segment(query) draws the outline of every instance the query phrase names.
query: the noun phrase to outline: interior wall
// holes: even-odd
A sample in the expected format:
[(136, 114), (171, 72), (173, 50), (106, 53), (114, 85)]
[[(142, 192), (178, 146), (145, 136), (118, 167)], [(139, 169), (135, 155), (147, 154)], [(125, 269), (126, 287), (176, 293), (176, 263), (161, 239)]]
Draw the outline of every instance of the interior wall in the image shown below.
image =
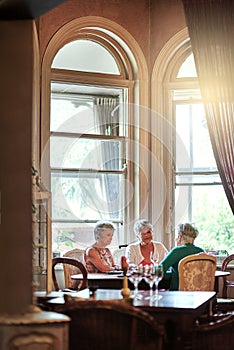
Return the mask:
[(76, 18), (90, 16), (104, 17), (117, 23), (127, 30), (135, 39), (138, 42), (149, 61), (149, 40), (148, 42), (150, 23), (149, 17), (150, 15), (149, 0), (123, 0), (125, 1), (117, 0), (78, 0), (69, 0), (60, 6), (40, 17), (40, 45), (42, 56), (48, 43), (55, 32), (64, 24)]
[(39, 32), (41, 56), (42, 56), (48, 43), (53, 35), (61, 26), (75, 18), (89, 16), (98, 16), (106, 18), (117, 23), (127, 30), (136, 40), (144, 53), (149, 67), (152, 67), (157, 55), (167, 41), (176, 33), (186, 26), (182, 2), (181, 0), (103, 0), (78, 0), (70, 0), (40, 17), (39, 24), (40, 32)]
[(166, 43), (177, 33), (181, 30), (186, 27), (186, 24), (184, 14), (183, 5), (181, 0), (151, 0), (150, 21), (151, 19), (150, 26), (150, 75), (152, 70), (154, 63), (158, 55)]

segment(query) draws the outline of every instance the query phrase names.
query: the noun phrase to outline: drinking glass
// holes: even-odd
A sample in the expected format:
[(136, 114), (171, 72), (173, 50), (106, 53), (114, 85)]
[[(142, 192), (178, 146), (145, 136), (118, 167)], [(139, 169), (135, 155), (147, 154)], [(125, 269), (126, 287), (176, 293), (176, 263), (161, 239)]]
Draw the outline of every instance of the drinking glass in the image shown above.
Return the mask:
[(139, 299), (141, 298), (139, 294), (138, 296), (138, 286), (143, 277), (143, 269), (142, 265), (136, 266), (138, 265), (132, 264), (131, 265), (130, 263), (128, 272), (129, 278), (129, 280), (133, 283), (134, 287), (134, 299)]
[(145, 265), (144, 268), (144, 277), (145, 281), (149, 284), (150, 290), (150, 296), (148, 297), (145, 298), (153, 300), (153, 286), (156, 280), (157, 276), (156, 277), (156, 272), (155, 265), (153, 264), (149, 265)]
[(158, 285), (161, 280), (162, 280), (163, 276), (163, 266), (161, 265), (156, 265), (154, 266), (155, 274), (155, 287), (156, 285), (155, 291), (154, 300), (158, 300), (163, 297), (160, 294), (159, 296), (158, 289)]

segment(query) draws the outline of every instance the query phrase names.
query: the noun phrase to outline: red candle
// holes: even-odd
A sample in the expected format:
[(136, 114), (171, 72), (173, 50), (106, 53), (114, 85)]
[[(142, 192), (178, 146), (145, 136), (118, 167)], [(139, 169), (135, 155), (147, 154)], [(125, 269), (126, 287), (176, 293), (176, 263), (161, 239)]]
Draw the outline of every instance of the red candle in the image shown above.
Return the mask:
[(121, 266), (124, 273), (124, 275), (126, 275), (128, 268), (127, 260), (125, 256), (122, 256), (121, 259)]

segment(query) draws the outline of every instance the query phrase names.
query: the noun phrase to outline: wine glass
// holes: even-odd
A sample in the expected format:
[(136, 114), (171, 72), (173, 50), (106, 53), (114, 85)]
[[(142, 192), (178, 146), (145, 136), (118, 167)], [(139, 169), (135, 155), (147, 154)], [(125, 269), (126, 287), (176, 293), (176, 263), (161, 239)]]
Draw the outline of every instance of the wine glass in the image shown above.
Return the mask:
[(161, 280), (162, 280), (163, 276), (163, 266), (158, 264), (154, 266), (155, 272), (155, 287), (156, 285), (154, 299), (157, 300), (158, 300), (163, 296), (159, 295), (158, 290), (158, 285)]
[(138, 294), (138, 285), (142, 279), (143, 277), (143, 269), (142, 265), (136, 266), (138, 265), (133, 264), (129, 264), (129, 268), (128, 272), (129, 276), (129, 280), (133, 283), (134, 287), (134, 299), (140, 299), (140, 297)]
[(156, 280), (157, 276), (156, 277), (156, 272), (155, 265), (153, 264), (149, 265), (145, 265), (144, 268), (144, 277), (145, 281), (149, 284), (150, 290), (150, 296), (145, 299), (153, 299), (153, 286)]

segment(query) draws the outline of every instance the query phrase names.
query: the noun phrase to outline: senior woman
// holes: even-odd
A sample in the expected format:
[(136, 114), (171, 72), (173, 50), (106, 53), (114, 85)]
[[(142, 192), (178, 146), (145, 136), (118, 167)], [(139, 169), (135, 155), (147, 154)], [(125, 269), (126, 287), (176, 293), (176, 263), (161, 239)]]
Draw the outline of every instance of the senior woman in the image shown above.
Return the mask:
[(178, 224), (178, 229), (177, 246), (171, 250), (165, 258), (160, 262), (163, 266), (164, 271), (167, 272), (171, 267), (170, 275), (171, 273), (171, 279), (170, 290), (178, 290), (179, 285), (178, 266), (181, 259), (185, 257), (190, 255), (199, 253), (204, 251), (204, 249), (194, 245), (195, 238), (197, 237), (199, 232), (196, 227), (192, 224), (188, 223)]
[(126, 254), (127, 260), (129, 264), (144, 265), (149, 264), (153, 261), (158, 263), (166, 256), (168, 252), (165, 246), (161, 243), (153, 240), (153, 225), (147, 220), (143, 219), (135, 222), (134, 227), (134, 231), (138, 240), (138, 241), (127, 246), (126, 250)]
[(109, 221), (98, 221), (94, 227), (94, 231), (95, 243), (91, 246), (86, 248), (84, 255), (87, 271), (90, 273), (96, 273), (107, 272), (119, 269), (119, 266), (115, 265), (113, 257), (110, 250), (106, 247), (111, 244), (113, 236), (115, 229), (114, 225)]

